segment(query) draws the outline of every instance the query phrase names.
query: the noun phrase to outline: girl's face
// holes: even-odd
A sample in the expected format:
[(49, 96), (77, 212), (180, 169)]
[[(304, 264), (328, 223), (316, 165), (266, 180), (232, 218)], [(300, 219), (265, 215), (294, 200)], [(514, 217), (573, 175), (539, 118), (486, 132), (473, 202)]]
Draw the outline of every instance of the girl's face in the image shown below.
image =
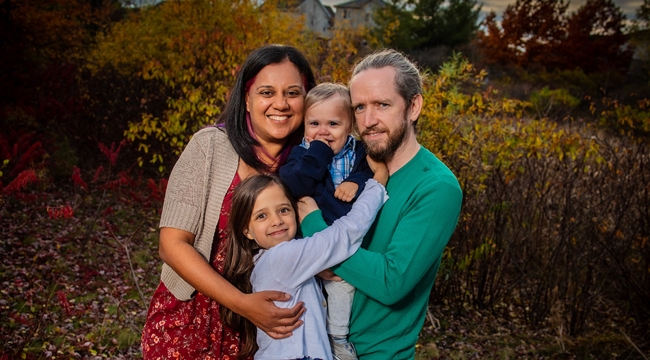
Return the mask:
[(252, 128), (262, 146), (272, 143), (278, 143), (284, 145), (287, 139), (301, 124), (303, 117), (304, 98), (306, 93), (301, 76), (297, 67), (288, 60), (279, 63), (266, 65), (256, 76), (246, 95), (246, 108), (250, 115)]
[(349, 110), (344, 107), (343, 102), (339, 95), (337, 94), (318, 102), (311, 106), (305, 113), (305, 137), (314, 140), (321, 140), (326, 142), (335, 154), (339, 153), (345, 145), (352, 128), (352, 120), (349, 115)]
[(280, 186), (273, 183), (262, 191), (256, 199), (248, 226), (244, 231), (244, 235), (251, 240), (256, 241), (259, 246), (266, 249), (270, 248), (282, 242), (292, 240), (295, 236), (297, 229), (296, 215), (291, 203)]

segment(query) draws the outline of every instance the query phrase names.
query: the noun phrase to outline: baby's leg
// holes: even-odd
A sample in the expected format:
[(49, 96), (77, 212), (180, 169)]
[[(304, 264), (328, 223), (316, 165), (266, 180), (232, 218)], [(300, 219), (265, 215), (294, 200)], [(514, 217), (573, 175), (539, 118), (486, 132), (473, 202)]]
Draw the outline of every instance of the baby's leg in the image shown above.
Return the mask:
[(352, 285), (344, 281), (325, 281), (325, 287), (328, 296), (327, 327), (333, 354), (335, 360), (357, 360), (356, 353), (353, 345), (347, 339), (349, 332), (349, 322), (355, 289)]

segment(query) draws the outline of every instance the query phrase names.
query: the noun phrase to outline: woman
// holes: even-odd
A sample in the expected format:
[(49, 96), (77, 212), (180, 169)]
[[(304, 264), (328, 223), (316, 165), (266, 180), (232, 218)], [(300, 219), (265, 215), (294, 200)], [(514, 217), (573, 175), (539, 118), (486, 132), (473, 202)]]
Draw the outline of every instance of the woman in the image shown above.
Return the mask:
[(180, 357), (194, 359), (221, 359), (236, 358), (241, 347), (239, 334), (221, 323), (219, 306), (224, 306), (248, 319), (271, 337), (279, 339), (291, 336), (291, 331), (301, 325), (300, 317), (305, 310), (301, 303), (290, 309), (280, 309), (272, 301), (288, 301), (288, 294), (270, 291), (245, 295), (221, 276), (227, 235), (226, 229), (233, 189), (242, 180), (254, 174), (275, 172), (285, 159), (291, 146), (300, 138), (303, 119), (304, 96), (315, 84), (314, 76), (305, 57), (295, 48), (277, 45), (268, 45), (257, 49), (249, 55), (237, 76), (234, 88), (216, 126), (203, 129), (196, 133), (179, 158), (171, 173), (161, 216), (159, 254), (164, 262), (160, 284), (153, 296), (142, 335), (142, 349), (144, 359)]

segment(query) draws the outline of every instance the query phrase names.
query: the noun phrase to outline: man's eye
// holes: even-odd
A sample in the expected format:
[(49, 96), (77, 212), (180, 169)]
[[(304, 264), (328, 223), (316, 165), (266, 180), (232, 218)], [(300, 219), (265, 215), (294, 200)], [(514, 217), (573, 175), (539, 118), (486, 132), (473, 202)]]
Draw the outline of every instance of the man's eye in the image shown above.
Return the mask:
[(354, 110), (355, 112), (359, 112), (363, 111), (365, 107), (363, 105), (359, 105), (355, 107)]

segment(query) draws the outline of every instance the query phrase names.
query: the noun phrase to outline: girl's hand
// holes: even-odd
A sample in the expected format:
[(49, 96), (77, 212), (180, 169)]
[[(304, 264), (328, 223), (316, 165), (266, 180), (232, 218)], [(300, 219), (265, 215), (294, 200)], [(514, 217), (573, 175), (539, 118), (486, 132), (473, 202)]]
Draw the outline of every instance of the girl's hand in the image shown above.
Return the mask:
[(314, 199), (308, 196), (306, 196), (299, 199), (297, 205), (298, 203), (298, 210), (299, 221), (302, 222), (305, 217), (310, 213), (319, 209), (317, 204)]
[(300, 302), (290, 309), (280, 308), (275, 305), (273, 301), (289, 301), (290, 295), (277, 291), (263, 291), (250, 294), (245, 294), (242, 299), (241, 310), (240, 314), (252, 322), (257, 327), (263, 331), (273, 339), (281, 339), (289, 337), (293, 335), (292, 331), (302, 325), (303, 321), (299, 320), (306, 310), (303, 302)]
[(389, 176), (388, 170), (386, 164), (382, 161), (377, 161), (373, 159), (367, 155), (366, 158), (370, 168), (374, 173), (373, 178), (378, 182), (385, 186), (388, 180)]

